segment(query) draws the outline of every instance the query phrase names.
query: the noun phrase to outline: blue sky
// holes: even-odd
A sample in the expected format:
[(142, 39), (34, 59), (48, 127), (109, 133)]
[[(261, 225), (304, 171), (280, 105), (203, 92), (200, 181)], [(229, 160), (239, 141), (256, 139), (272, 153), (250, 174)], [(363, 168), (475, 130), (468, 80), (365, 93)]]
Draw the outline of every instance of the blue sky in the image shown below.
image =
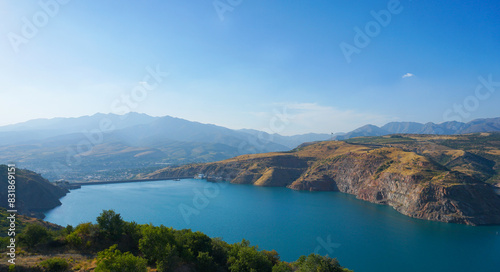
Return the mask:
[[(234, 128), (253, 128), (287, 135), (311, 132), (329, 133), (351, 130), (368, 123), (379, 125), (392, 121), (442, 122), (449, 120), (469, 121), (473, 119), (500, 116), (500, 56), (500, 6), (497, 1), (360, 1), (334, 0), (300, 1), (228, 0), (110, 1), (54, 0), (28, 1), (0, 0), (0, 84), (3, 104), (0, 110), (0, 125), (21, 122), (29, 119), (88, 115), (129, 110), (157, 116), (167, 115)], [(149, 71), (158, 69), (166, 74), (158, 83)], [(356, 51), (346, 58), (340, 44), (349, 45)]]

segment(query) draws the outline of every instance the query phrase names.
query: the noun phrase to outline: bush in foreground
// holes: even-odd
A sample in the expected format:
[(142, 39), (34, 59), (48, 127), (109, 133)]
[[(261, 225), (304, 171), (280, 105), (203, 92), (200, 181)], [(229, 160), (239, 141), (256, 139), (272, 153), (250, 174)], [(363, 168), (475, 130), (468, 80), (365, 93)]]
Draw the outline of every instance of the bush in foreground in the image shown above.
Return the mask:
[[(194, 232), (188, 229), (178, 230), (163, 226), (154, 226), (150, 224), (139, 225), (134, 222), (127, 222), (122, 220), (120, 215), (112, 211), (104, 211), (97, 219), (98, 224), (84, 223), (74, 227), (68, 227), (57, 232), (51, 232), (40, 225), (28, 226), (21, 234), (22, 240), (29, 249), (40, 244), (39, 249), (49, 250), (53, 249), (58, 252), (70, 250), (86, 254), (97, 255), (95, 272), (133, 271), (138, 272), (148, 271), (148, 267), (154, 269), (159, 272), (180, 270), (184, 271), (223, 272), (303, 272), (307, 271), (326, 272), (346, 272), (351, 271), (340, 266), (336, 259), (315, 254), (300, 257), (297, 261), (290, 263), (281, 261), (278, 252), (261, 250), (255, 245), (244, 239), (239, 243), (229, 244), (219, 238), (211, 238), (200, 232)], [(66, 260), (58, 258), (53, 258), (40, 263), (47, 271), (65, 271), (70, 268)]]
[(48, 242), (50, 238), (50, 232), (48, 229), (41, 225), (35, 223), (33, 224), (29, 224), (23, 231), (20, 236), (20, 241), (24, 244), (30, 249), (31, 249), (40, 244), (44, 242)]
[(55, 272), (62, 272), (66, 271), (69, 267), (68, 261), (64, 260), (66, 259), (54, 257), (56, 258), (52, 258), (42, 261), (39, 265), (44, 268), (46, 271)]
[(109, 248), (105, 250), (98, 253), (97, 262), (96, 272), (147, 272), (147, 261), (143, 258), (134, 256), (129, 252), (122, 253), (121, 251), (116, 249), (117, 245), (114, 245)]
[(313, 253), (308, 256), (301, 256), (297, 261), (293, 263), (294, 271), (301, 272), (317, 271), (320, 272), (347, 272), (351, 270), (349, 270), (341, 267), (338, 261), (335, 259), (330, 258), (326, 256), (323, 256)]

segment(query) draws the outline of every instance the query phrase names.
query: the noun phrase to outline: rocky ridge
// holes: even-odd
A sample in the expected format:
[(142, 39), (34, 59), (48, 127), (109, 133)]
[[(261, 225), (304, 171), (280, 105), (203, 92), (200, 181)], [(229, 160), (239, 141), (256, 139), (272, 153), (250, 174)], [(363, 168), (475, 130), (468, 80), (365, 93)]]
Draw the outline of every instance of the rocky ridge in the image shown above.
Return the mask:
[[(16, 169), (15, 172), (15, 208), (19, 214), (43, 219), (45, 217), (44, 212), (61, 205), (60, 198), (64, 196), (69, 192), (68, 190), (57, 186), (51, 183), (40, 175), (32, 171), (21, 169)], [(0, 165), (0, 186), (5, 189), (0, 191), (1, 207), (9, 209), (7, 199), (8, 173), (8, 169), (7, 165)]]
[[(303, 145), (289, 152), (279, 152), (241, 156), (215, 163), (197, 164), (166, 168), (145, 176), (147, 178), (158, 178), (176, 176), (188, 176), (202, 173), (210, 177), (226, 180), (236, 184), (253, 184), (259, 186), (269, 186), (286, 187), (296, 190), (323, 191), (338, 191), (354, 195), (360, 199), (380, 204), (389, 205), (401, 213), (416, 218), (436, 221), (474, 225), (500, 224), (500, 196), (496, 194), (493, 184), (498, 182), (498, 144), (499, 134), (463, 135), (461, 136), (397, 135), (389, 136), (360, 138), (349, 141), (329, 141)], [(460, 149), (450, 147), (458, 143), (462, 145), (471, 142)]]

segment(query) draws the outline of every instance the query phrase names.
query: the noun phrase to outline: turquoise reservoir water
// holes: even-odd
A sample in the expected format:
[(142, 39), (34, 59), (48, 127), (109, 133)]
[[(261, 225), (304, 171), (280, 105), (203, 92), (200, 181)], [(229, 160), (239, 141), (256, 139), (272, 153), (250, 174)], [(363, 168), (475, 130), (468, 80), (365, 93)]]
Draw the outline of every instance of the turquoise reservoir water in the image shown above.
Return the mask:
[(169, 226), (179, 229), (188, 228), (201, 231), (212, 237), (221, 237), (229, 243), (239, 242), (244, 238), (264, 249), (276, 249), (284, 261), (294, 261), (300, 256), (313, 252), (338, 258), (341, 264), (358, 272), (401, 271), (413, 272), (452, 271), (456, 272), (467, 271), (500, 272), (500, 226), (476, 227), (425, 221), (409, 218), (394, 211), (391, 207), (372, 204), (342, 193), (328, 192), (299, 192), (284, 188), (265, 188), (253, 186), (213, 183), (197, 180), (157, 181), (153, 182), (84, 186), (61, 199), (62, 205), (48, 212), (45, 220), (62, 225), (93, 222), (103, 209), (115, 209), (125, 220)]

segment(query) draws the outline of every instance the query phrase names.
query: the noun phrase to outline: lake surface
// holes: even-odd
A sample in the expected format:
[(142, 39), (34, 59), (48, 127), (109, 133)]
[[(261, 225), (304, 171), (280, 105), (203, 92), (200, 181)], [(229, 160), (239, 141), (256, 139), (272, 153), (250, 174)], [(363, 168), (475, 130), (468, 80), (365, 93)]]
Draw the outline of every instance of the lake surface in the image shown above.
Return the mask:
[(413, 219), (398, 213), (390, 207), (378, 205), (359, 200), (347, 194), (332, 192), (304, 192), (281, 188), (266, 188), (248, 185), (236, 185), (224, 183), (211, 183), (201, 180), (182, 180), (178, 181), (162, 181), (84, 186), (80, 189), (73, 191), (61, 199), (62, 205), (48, 212), (46, 220), (64, 226), (68, 224), (75, 225), (85, 222), (93, 222), (103, 209), (112, 209), (121, 214), (125, 220), (169, 226), (179, 229), (189, 228), (195, 231), (201, 231), (212, 237), (221, 237), (229, 243), (239, 242), (244, 238), (266, 250), (276, 249), (284, 261), (294, 261), (301, 255), (307, 255), (313, 252), (337, 258), (342, 265), (358, 272), (400, 271), (417, 272), (469, 271), (500, 272), (500, 226), (474, 227)]

